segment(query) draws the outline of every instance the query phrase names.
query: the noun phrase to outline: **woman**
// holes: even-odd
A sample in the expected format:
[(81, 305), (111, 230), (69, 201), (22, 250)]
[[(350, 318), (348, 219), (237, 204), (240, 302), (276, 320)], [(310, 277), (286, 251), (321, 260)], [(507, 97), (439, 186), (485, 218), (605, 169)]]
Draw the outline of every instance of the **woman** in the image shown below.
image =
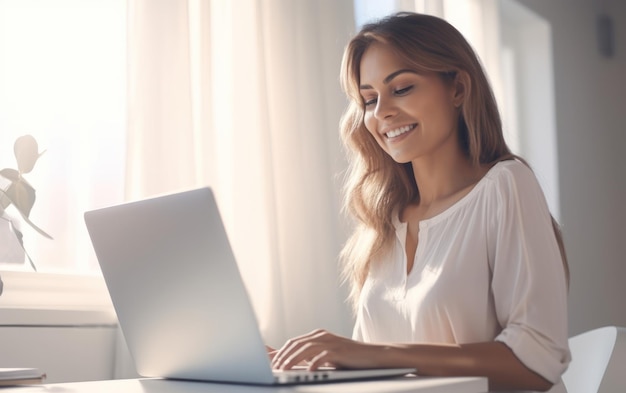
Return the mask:
[(551, 216), (537, 180), (525, 162), (511, 154), (503, 138), (500, 119), (493, 95), (476, 55), (459, 32), (442, 19), (421, 14), (400, 13), (364, 27), (346, 48), (342, 68), (342, 85), (351, 101), (340, 127), (352, 161), (346, 187), (346, 207), (357, 220), (357, 226), (342, 255), (356, 316), (353, 340), (321, 330), (290, 340), (273, 356), (273, 367), (285, 370), (305, 361), (311, 370), (325, 364), (345, 368), (415, 367), (420, 375), (443, 376), (487, 376), (491, 389), (564, 390), (560, 378), (570, 359), (567, 338), (567, 265), (560, 232)]

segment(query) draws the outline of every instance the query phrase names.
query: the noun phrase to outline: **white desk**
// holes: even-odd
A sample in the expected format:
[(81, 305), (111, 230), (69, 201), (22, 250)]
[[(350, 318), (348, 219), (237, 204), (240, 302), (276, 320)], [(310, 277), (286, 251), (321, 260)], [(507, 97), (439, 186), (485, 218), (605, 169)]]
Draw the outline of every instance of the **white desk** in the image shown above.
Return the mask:
[(327, 384), (316, 384), (292, 386), (272, 387), (194, 382), (177, 381), (157, 379), (136, 379), (101, 381), (49, 384), (2, 388), (1, 393), (121, 393), (294, 393), (399, 393), (484, 393), (488, 391), (487, 378), (462, 377), (447, 378), (401, 377), (399, 378), (358, 382), (346, 382)]

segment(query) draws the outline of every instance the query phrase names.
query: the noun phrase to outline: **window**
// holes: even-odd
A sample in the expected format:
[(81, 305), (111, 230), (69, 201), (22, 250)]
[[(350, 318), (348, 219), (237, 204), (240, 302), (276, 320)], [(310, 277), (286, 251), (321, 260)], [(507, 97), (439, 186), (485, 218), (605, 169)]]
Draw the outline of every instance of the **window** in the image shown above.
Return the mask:
[(354, 7), (355, 23), (358, 29), (366, 23), (370, 21), (400, 10), (394, 0), (354, 0)]
[[(45, 150), (32, 171), (23, 177), (35, 188), (37, 198), (30, 215), (31, 220), (55, 239), (49, 241), (25, 224), (21, 225), (25, 247), (39, 271), (59, 273), (93, 273), (99, 270), (83, 221), (83, 212), (91, 208), (122, 201), (123, 195), (125, 151), (126, 99), (126, 2), (122, 0), (0, 0), (0, 168), (17, 168), (12, 145), (19, 135), (31, 134), (38, 140), (40, 151)], [(23, 260), (0, 260), (0, 270), (32, 270)]]
[(500, 35), (501, 39), (500, 46), (503, 88), (506, 93), (506, 98), (500, 106), (506, 135), (512, 140), (509, 144), (513, 151), (526, 159), (534, 170), (546, 196), (547, 202), (554, 217), (559, 220), (559, 198), (555, 108), (554, 87), (554, 73), (552, 61), (552, 36), (549, 22), (514, 0), (501, 0), (499, 4)]

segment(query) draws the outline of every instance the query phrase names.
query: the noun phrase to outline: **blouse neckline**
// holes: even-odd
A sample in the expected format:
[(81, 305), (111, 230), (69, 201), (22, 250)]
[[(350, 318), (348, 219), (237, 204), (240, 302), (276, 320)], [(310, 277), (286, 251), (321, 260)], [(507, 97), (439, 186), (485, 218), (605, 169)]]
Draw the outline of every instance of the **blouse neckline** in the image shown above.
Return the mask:
[[(487, 180), (497, 167), (500, 167), (510, 161), (508, 160), (498, 162), (489, 169), (485, 174), (474, 186), (468, 193), (455, 202), (450, 206), (432, 217), (418, 221), (420, 229), (424, 227), (438, 223), (440, 221), (445, 219), (474, 198), (474, 195), (478, 193), (481, 188), (487, 183)], [(400, 212), (397, 208), (393, 216), (393, 223), (396, 229), (402, 228), (407, 226), (407, 222), (400, 221)]]

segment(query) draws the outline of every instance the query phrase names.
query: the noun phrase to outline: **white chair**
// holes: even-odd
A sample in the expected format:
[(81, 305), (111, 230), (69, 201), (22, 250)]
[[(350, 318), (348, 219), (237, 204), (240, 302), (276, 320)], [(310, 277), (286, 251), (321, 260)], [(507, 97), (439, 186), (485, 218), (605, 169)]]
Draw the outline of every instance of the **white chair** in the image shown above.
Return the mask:
[(569, 393), (626, 393), (626, 327), (607, 326), (582, 333), (569, 339), (569, 343), (572, 356), (572, 361), (563, 376), (563, 381)]

